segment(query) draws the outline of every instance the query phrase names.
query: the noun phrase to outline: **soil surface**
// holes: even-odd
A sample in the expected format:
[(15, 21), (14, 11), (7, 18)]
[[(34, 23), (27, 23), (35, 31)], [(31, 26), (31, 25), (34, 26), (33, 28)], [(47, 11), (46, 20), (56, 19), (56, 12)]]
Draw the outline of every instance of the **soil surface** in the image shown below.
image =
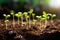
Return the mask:
[[(14, 28), (11, 20), (10, 20), (8, 25), (8, 29), (7, 30), (5, 24), (3, 20), (0, 20), (0, 40), (60, 40), (60, 19), (56, 19), (52, 21), (54, 22), (52, 24), (49, 20), (48, 23), (45, 29), (42, 31), (39, 29), (38, 24), (32, 25), (34, 24), (30, 24), (32, 26), (29, 28), (26, 26), (29, 25), (29, 24), (25, 25), (25, 23), (22, 27), (21, 24), (21, 22), (18, 26), (17, 21), (15, 22), (15, 26)], [(37, 23), (37, 22), (36, 21), (36, 23)]]

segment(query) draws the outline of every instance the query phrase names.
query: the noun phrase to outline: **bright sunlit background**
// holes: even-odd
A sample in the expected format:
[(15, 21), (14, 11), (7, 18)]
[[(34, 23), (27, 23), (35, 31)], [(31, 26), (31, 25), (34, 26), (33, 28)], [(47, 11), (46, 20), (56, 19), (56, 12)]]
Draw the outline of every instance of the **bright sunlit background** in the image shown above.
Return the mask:
[(51, 0), (49, 4), (50, 6), (56, 8), (60, 8), (60, 0)]

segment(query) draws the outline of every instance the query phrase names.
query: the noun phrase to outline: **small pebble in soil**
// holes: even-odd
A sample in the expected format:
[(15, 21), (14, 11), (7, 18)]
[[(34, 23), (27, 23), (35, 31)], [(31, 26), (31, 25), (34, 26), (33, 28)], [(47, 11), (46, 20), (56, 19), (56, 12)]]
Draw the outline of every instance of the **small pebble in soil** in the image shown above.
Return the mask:
[(6, 40), (13, 40), (16, 35), (16, 33), (15, 32), (11, 30), (12, 31), (7, 31), (6, 36)]
[(17, 35), (19, 36), (14, 37), (14, 40), (25, 40), (25, 37), (24, 39), (22, 35)]

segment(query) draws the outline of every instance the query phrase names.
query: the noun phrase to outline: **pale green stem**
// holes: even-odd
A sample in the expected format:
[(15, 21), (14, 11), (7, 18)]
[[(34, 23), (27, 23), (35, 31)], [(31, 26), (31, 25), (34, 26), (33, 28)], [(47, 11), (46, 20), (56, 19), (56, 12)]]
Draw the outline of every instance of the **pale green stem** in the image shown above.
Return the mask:
[[(7, 23), (5, 22), (6, 28), (7, 31)], [(7, 16), (5, 19), (5, 21), (7, 20)]]
[(20, 22), (19, 21), (19, 16), (18, 19), (18, 26)]
[(33, 19), (34, 21), (34, 16)]
[(26, 18), (26, 23), (27, 21), (26, 26), (27, 25), (27, 29), (28, 29), (28, 25), (27, 24), (28, 24), (28, 18)]
[(31, 20), (30, 19), (31, 15), (30, 13), (29, 22), (29, 29), (31, 26)]
[(45, 29), (47, 25), (47, 20), (45, 20)]
[(23, 26), (23, 17), (21, 17), (21, 24), (22, 22), (21, 26)]
[(55, 28), (56, 26), (54, 24), (53, 20), (51, 18), (51, 23)]
[(7, 23), (5, 24), (6, 26), (6, 31), (8, 28), (7, 27)]
[(13, 14), (13, 27), (15, 27), (15, 23), (14, 16)]
[(30, 22), (30, 16), (29, 19), (29, 29), (31, 27)]
[(28, 18), (26, 18), (26, 22), (28, 23)]

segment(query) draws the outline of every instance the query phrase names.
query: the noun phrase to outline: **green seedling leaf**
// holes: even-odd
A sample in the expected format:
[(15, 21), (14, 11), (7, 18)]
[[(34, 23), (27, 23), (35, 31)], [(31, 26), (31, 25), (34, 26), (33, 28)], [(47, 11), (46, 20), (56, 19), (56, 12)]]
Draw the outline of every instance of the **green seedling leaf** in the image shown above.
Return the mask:
[(29, 18), (28, 14), (26, 17), (27, 18)]
[(43, 13), (43, 17), (48, 17), (48, 15), (44, 10)]
[(36, 14), (32, 14), (32, 17), (36, 16), (34, 15)]
[(10, 15), (7, 15), (7, 17), (10, 17)]
[(56, 17), (56, 14), (54, 14), (53, 13), (52, 18)]
[(44, 11), (43, 10), (43, 15), (42, 16), (46, 19), (44, 20), (48, 20), (50, 18), (46, 12)]
[(18, 12), (19, 17), (21, 18), (23, 16), (22, 12)]
[(27, 13), (33, 13), (33, 9), (29, 9), (31, 10)]
[(25, 12), (22, 14), (26, 17), (28, 14), (29, 13)]
[(22, 15), (22, 12), (18, 12), (19, 15)]
[(51, 16), (51, 20), (52, 19), (56, 17), (56, 14), (49, 14), (51, 13), (47, 14)]
[(43, 16), (36, 16), (36, 17), (39, 21), (42, 17)]
[(6, 25), (7, 24), (9, 23), (9, 20), (6, 20), (4, 21)]
[(14, 15), (14, 11), (12, 10), (10, 11), (11, 15)]
[(19, 16), (16, 12), (15, 16), (18, 17)]
[(4, 18), (6, 15), (7, 14), (3, 14)]
[(6, 20), (11, 16), (9, 15), (3, 14), (3, 16), (5, 17), (5, 21)]
[(11, 15), (14, 15), (14, 13), (11, 13)]

